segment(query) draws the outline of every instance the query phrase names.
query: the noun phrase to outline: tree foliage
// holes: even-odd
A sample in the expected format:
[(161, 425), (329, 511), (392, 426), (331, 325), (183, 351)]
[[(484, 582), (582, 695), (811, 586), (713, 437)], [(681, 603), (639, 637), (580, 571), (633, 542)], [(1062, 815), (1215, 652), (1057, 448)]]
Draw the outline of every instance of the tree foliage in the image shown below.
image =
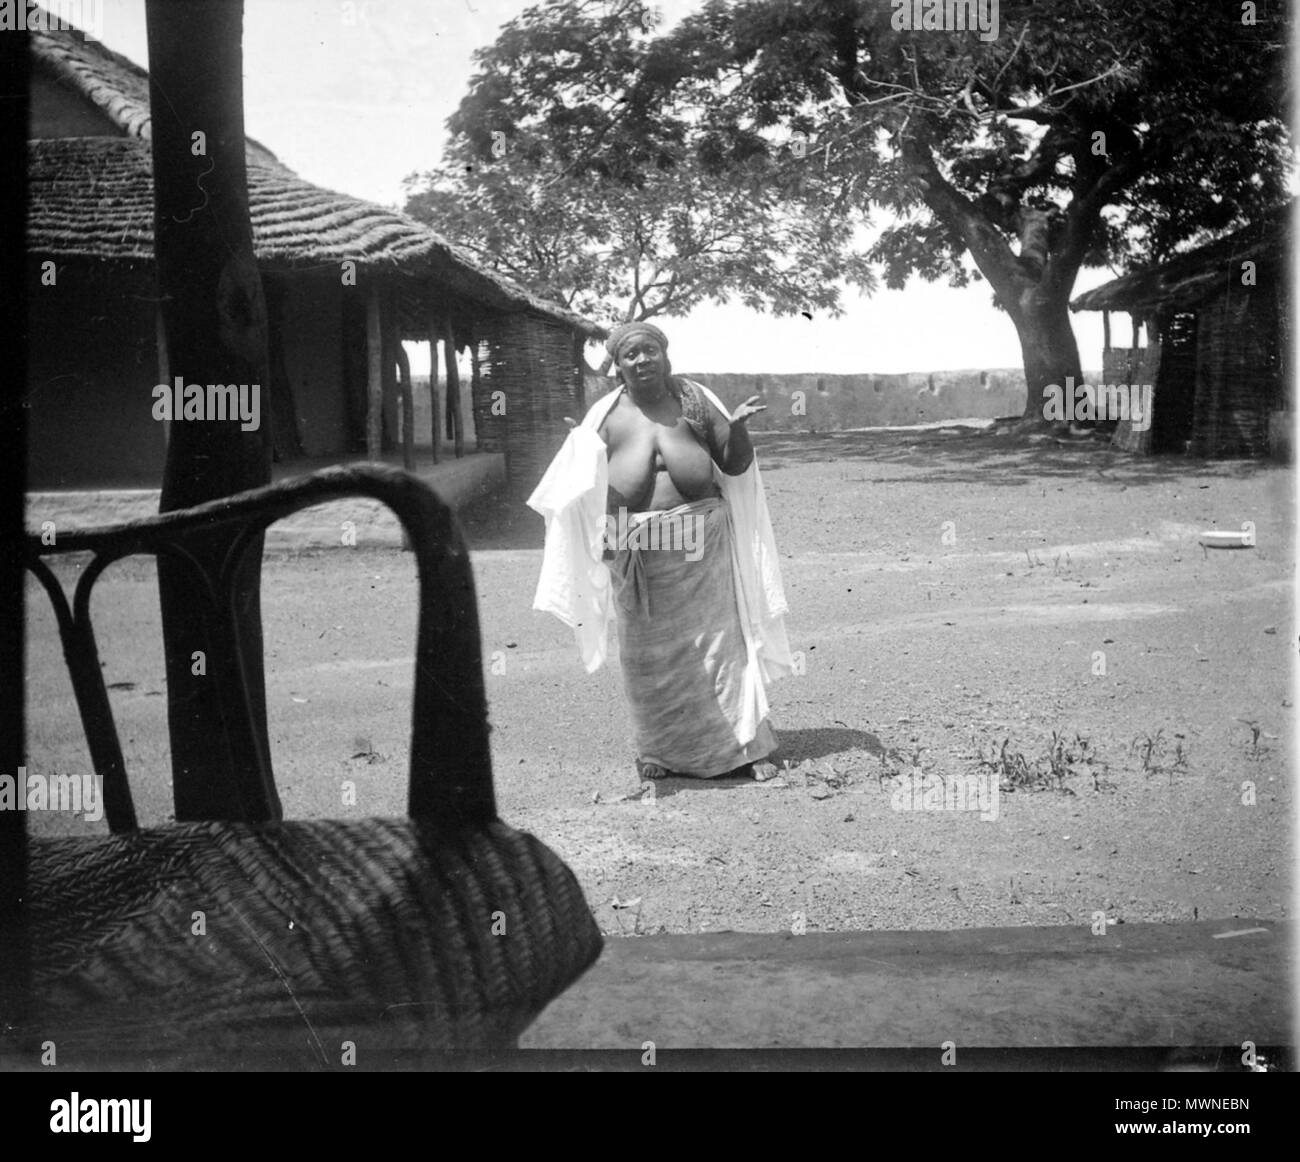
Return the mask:
[(901, 4), (875, 0), (714, 0), (661, 39), (661, 59), (680, 62), (658, 85), (655, 100), (670, 108), (684, 99), (705, 102), (695, 133), (744, 151), (772, 138), (773, 127), (810, 136), (816, 148), (833, 152), (855, 197), (889, 209), (894, 219), (870, 248), (890, 287), (900, 288), (911, 274), (961, 284), (985, 276), (1019, 331), (1030, 390), (1027, 415), (1039, 410), (1043, 385), (1080, 370), (1068, 313), (1068, 298), (1081, 265), (1149, 263), (1252, 218), (1283, 199), (1291, 151), (1282, 113), (1287, 106), (1285, 58), (1290, 20), (1278, 4), (1225, 4), (1217, 0), (1155, 0), (1133, 5), (1104, 0), (1002, 0), (996, 38), (967, 30), (899, 29)]
[(860, 194), (903, 215), (917, 215), (885, 232), (872, 255), (883, 260), (892, 286), (911, 274), (955, 273), (963, 250), (994, 267), (1021, 256), (1031, 265), (1054, 261), (1060, 266), (1163, 259), (1182, 243), (1238, 224), (1284, 198), (1287, 138), (1283, 122), (1287, 30), (1281, 7), (1262, 5), (1246, 25), (1242, 6), (1213, 0), (1149, 0), (1139, 5), (1100, 0), (1002, 0), (998, 38), (989, 42), (970, 31), (897, 30), (895, 5), (881, 0), (715, 0), (671, 33), (671, 54), (684, 57), (707, 44), (713, 59), (688, 79), (695, 93), (709, 74), (732, 81), (708, 109), (708, 130), (717, 136), (742, 135), (776, 123), (818, 134), (818, 141), (844, 151), (860, 175)]
[(755, 311), (840, 313), (843, 285), (871, 289), (874, 277), (860, 246), (865, 218), (862, 206), (836, 204), (827, 181), (792, 190), (779, 151), (758, 148), (720, 163), (694, 128), (697, 110), (661, 102), (664, 74), (653, 37), (653, 11), (637, 0), (571, 0), (535, 7), (505, 26), (494, 45), (475, 54), (478, 67), (468, 94), (449, 123), (450, 138), (439, 168), (408, 180), (408, 212), (440, 229), (472, 251), (480, 261), (579, 311), (609, 320), (684, 314), (702, 302), (737, 299)]
[[(1291, 146), (1284, 122), (1289, 14), (1277, 3), (1240, 4), (1211, 0), (1001, 0), (996, 36), (927, 27), (901, 29), (899, 0), (711, 0), (671, 30), (647, 36), (638, 0), (569, 0), (524, 14), (480, 58), (481, 71), (455, 119), (452, 165), (484, 166), (496, 131), (505, 135), (509, 170), (529, 177), (516, 191), (539, 219), (501, 218), (519, 248), (534, 240), (555, 257), (546, 274), (551, 291), (579, 304), (587, 286), (600, 298), (613, 294), (606, 265), (617, 257), (630, 264), (649, 228), (662, 228), (673, 205), (713, 222), (752, 207), (767, 222), (789, 207), (826, 263), (801, 268), (870, 285), (860, 254), (839, 268), (834, 253), (851, 239), (844, 223), (875, 205), (889, 212), (867, 255), (894, 289), (914, 275), (960, 285), (984, 277), (1018, 330), (1030, 389), (1027, 414), (1039, 411), (1042, 386), (1081, 373), (1067, 303), (1081, 266), (1148, 264), (1247, 221), (1285, 198)], [(757, 251), (784, 241), (746, 223), (737, 231), (751, 240), (754, 281), (740, 293), (786, 310), (801, 296), (773, 289)], [(489, 202), (491, 181), (474, 171), (457, 185), (448, 169), (442, 187), (472, 219)], [(708, 199), (725, 186), (762, 198), (717, 204)], [(474, 225), (444, 202), (442, 225)], [(946, 6), (925, 0), (921, 12), (941, 17)], [(568, 228), (596, 248), (573, 245)], [(483, 253), (512, 240), (499, 233)]]

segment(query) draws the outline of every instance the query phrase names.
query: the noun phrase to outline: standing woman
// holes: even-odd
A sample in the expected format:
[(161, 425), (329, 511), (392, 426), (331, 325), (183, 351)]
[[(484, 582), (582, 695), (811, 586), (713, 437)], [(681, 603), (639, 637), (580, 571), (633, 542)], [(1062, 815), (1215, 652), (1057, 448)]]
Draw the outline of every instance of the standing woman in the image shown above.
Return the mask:
[(543, 567), (533, 607), (553, 613), (573, 627), (588, 672), (603, 664), (608, 621), (616, 617), (624, 684), (633, 726), (638, 772), (648, 780), (670, 774), (708, 778), (726, 774), (769, 775), (777, 738), (768, 720), (767, 682), (790, 671), (790, 657), (783, 619), (787, 610), (765, 497), (745, 421), (763, 408), (754, 396), (730, 414), (704, 386), (671, 374), (665, 333), (651, 324), (636, 321), (616, 328), (607, 342), (621, 385), (599, 400), (573, 430), (528, 502), (547, 522)]

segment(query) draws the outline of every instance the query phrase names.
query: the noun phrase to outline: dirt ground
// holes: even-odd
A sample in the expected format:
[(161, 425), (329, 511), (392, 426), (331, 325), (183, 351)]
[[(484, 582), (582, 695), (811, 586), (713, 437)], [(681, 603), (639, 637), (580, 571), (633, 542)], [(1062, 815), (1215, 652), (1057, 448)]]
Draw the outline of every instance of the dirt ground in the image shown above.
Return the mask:
[[(606, 933), (950, 928), (1119, 922), (1289, 917), (1292, 897), (1294, 470), (1269, 464), (1129, 458), (1105, 447), (950, 430), (762, 437), (757, 442), (790, 604), (789, 635), (804, 670), (770, 687), (783, 771), (773, 782), (667, 780), (643, 797), (635, 777), (615, 645), (607, 668), (586, 676), (567, 628), (529, 607), (540, 563), (541, 519), (522, 507), (486, 502), (465, 515), (478, 587), (499, 812), (509, 824), (537, 834), (571, 865)], [(264, 572), (268, 689), (277, 779), (289, 817), (397, 815), (404, 811), (415, 605), (410, 554), (360, 547), (268, 557)], [(140, 561), (111, 567), (95, 591), (100, 645), (143, 823), (170, 815), (162, 654), (153, 567)], [(47, 601), (34, 582), (29, 591), (29, 773), (89, 771)], [(1044, 763), (1057, 731), (1077, 752), (1044, 789), (1001, 790), (993, 819), (976, 810), (897, 810), (899, 778), (977, 775), (981, 753)], [(1202, 529), (1239, 529), (1254, 522), (1255, 548), (1207, 551), (1197, 543)], [(94, 825), (48, 814), (31, 816), (33, 831), (78, 830)], [(356, 805), (341, 802), (345, 779), (357, 785)]]

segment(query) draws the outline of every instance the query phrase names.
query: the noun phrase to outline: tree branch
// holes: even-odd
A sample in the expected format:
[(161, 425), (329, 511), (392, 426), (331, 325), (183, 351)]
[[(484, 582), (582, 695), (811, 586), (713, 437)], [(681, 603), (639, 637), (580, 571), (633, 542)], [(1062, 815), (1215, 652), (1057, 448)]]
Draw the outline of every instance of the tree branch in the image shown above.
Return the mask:
[(1136, 179), (1148, 167), (1144, 151), (1140, 151), (1104, 171), (1092, 184), (1090, 189), (1075, 195), (1066, 209), (1064, 218), (1065, 240), (1058, 249), (1052, 265), (1051, 275), (1055, 279), (1069, 277), (1071, 284), (1084, 258), (1102, 211), (1119, 190)]
[(902, 159), (921, 191), (922, 198), (934, 214), (960, 236), (982, 271), (1001, 295), (1024, 277), (1016, 267), (1015, 257), (1006, 241), (988, 218), (964, 195), (942, 177), (928, 148), (911, 138), (904, 137), (899, 148)]

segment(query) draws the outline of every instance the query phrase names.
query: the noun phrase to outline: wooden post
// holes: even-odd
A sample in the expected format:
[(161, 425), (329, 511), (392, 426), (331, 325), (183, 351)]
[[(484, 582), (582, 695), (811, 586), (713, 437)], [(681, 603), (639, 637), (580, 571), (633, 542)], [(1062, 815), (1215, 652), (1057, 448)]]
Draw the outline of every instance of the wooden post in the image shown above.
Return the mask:
[[(167, 347), (166, 328), (160, 302), (155, 309), (156, 343), (159, 373), (158, 383), (171, 384), (170, 362)], [(158, 425), (165, 459), (170, 437), (171, 421), (165, 419)]]
[(1138, 348), (1140, 339), (1141, 320), (1140, 316), (1135, 314), (1131, 316), (1132, 320), (1132, 339), (1131, 348), (1135, 350)]
[(480, 406), (480, 397), (482, 389), (481, 370), (477, 339), (472, 337), (470, 342), (471, 368), (471, 399), (478, 410), (475, 416), (476, 438), (476, 451), (482, 451), (484, 433), (483, 428), (488, 424), (489, 409)]
[(395, 351), (401, 397), (403, 466), (408, 471), (415, 470), (414, 443), (414, 411), (411, 376), (409, 359), (399, 338)]
[[(29, 861), (26, 812), (0, 810), (0, 1010), (6, 1014), (6, 1023), (20, 1028), (41, 1009), (32, 992), (30, 922), (32, 909), (27, 891)], [(0, 557), (0, 607), (16, 612), (23, 609), (29, 577), (15, 548), (24, 534), (23, 493), (19, 485), (24, 459), (26, 420), (23, 391), (10, 389), (0, 401), (0, 429), (4, 432), (11, 487), (0, 490), (0, 541), (7, 549)], [(23, 616), (10, 615), (0, 620), (0, 683), (15, 694), (0, 701), (0, 773), (16, 773), (33, 746), (25, 736), (24, 698), (17, 695), (29, 674), (25, 660)], [(0, 36), (0, 156), (15, 160), (27, 146), (30, 66), (27, 37)], [(28, 302), (27, 278), (12, 277), (0, 280), (0, 318), (25, 321)], [(0, 352), (0, 363), (6, 383), (25, 386), (28, 357), (24, 342), (8, 342)], [(22, 254), (26, 236), (22, 214), (0, 217), (0, 254)], [(26, 182), (23, 168), (12, 162), (8, 181), (18, 204), (23, 204)], [(32, 714), (40, 714), (42, 709), (34, 704)]]
[(435, 315), (429, 315), (428, 330), (430, 349), (430, 373), (429, 378), (431, 415), (432, 456), (435, 464), (440, 462), (440, 450), (442, 435), (442, 417), (438, 384), (439, 380), (438, 361), (438, 353), (440, 325)]
[(392, 450), (397, 445), (400, 410), (398, 391), (396, 351), (399, 345), (398, 316), (398, 300), (395, 286), (390, 282), (385, 288), (382, 300), (381, 329), (383, 344), (383, 363), (381, 429), (381, 452)]
[(366, 318), (367, 370), (366, 446), (367, 458), (372, 461), (379, 461), (381, 456), (383, 369), (383, 354), (380, 289), (377, 282), (372, 280), (367, 291)]
[(1108, 310), (1103, 310), (1102, 314), (1103, 330), (1103, 346), (1104, 352), (1109, 352), (1111, 345), (1110, 314)]
[[(407, 472), (415, 472), (414, 443), (414, 420), (413, 389), (409, 359), (399, 337), (394, 351), (398, 370), (398, 382), (401, 401), (401, 416), (403, 467)], [(401, 542), (403, 550), (410, 551), (413, 547), (410, 535), (403, 525)]]
[[(254, 429), (214, 416), (171, 424), (159, 506), (166, 513), (263, 485), (270, 480), (272, 413), (265, 300), (254, 253), (248, 205), (243, 106), (242, 5), (221, 3), (178, 4), (147, 0), (145, 12), (150, 72), (155, 263), (170, 371), (187, 383), (257, 384), (259, 421)], [(234, 606), (228, 619), (208, 617), (206, 592), (189, 564), (160, 557), (157, 567), (165, 658), (173, 794), (176, 820), (278, 820), (281, 810), (271, 774), (266, 716), (260, 590), (262, 537), (254, 539), (234, 582)], [(215, 573), (224, 567), (233, 534), (217, 531), (193, 551), (199, 564)], [(206, 670), (196, 675), (191, 655), (205, 653)], [(221, 694), (241, 688), (247, 696), (238, 703)]]
[(459, 459), (464, 455), (463, 422), (455, 342), (451, 319), (447, 318), (444, 322), (444, 356), (448, 397), (453, 420), (455, 457)]

